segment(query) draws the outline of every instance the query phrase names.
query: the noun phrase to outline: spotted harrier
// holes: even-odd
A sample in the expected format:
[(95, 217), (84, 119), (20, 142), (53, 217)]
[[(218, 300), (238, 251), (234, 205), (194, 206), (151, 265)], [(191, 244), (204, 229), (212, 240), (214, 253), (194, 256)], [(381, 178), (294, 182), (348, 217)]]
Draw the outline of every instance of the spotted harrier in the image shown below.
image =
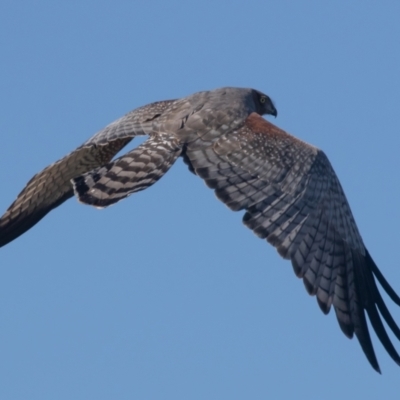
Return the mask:
[[(395, 303), (400, 306), (400, 299), (375, 264), (364, 244), (340, 183), (327, 157), (321, 150), (286, 133), (261, 117), (266, 114), (277, 116), (277, 110), (268, 96), (254, 89), (234, 88), (222, 88), (197, 93), (181, 99), (156, 102), (134, 110), (107, 126), (78, 148), (33, 177), (0, 219), (0, 246), (4, 246), (31, 228), (50, 211), (60, 205), (75, 194), (80, 202), (100, 208), (106, 207), (152, 185), (166, 173), (178, 157), (182, 157), (190, 171), (202, 178), (221, 201), (234, 211), (245, 210), (243, 221), (257, 236), (270, 242), (282, 257), (291, 260), (296, 275), (302, 279), (309, 294), (315, 295), (321, 311), (327, 315), (332, 305), (341, 329), (349, 339), (355, 334), (369, 362), (376, 371), (380, 372), (367, 325), (367, 317), (384, 347), (393, 360), (400, 365), (400, 358), (391, 341), (382, 322), (382, 318), (400, 341), (400, 330), (387, 308), (377, 287), (377, 281)], [(148, 140), (119, 158), (111, 159), (135, 137), (147, 134)]]

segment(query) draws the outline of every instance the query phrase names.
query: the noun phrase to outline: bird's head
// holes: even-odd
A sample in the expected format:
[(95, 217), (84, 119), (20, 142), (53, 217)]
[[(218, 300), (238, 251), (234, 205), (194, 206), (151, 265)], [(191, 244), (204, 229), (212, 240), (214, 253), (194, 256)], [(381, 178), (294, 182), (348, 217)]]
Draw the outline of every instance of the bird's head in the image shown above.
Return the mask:
[(277, 117), (277, 110), (274, 105), (270, 97), (259, 91), (255, 90), (253, 90), (253, 97), (255, 104), (256, 108), (256, 112), (261, 115), (269, 114), (274, 116)]

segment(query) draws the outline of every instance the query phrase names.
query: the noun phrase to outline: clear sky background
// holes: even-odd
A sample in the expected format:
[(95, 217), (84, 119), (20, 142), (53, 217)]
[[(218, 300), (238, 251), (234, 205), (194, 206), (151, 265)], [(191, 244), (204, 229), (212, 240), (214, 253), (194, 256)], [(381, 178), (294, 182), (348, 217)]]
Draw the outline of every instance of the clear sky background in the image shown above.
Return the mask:
[[(348, 340), (341, 332), (333, 313), (325, 317), (293, 272), (290, 263), (281, 259), (275, 250), (242, 225), (239, 213), (230, 212), (180, 160), (158, 184), (102, 212), (71, 200), (53, 212), (22, 237), (0, 250), (0, 399), (339, 399), (398, 399), (400, 394), (400, 370), (372, 335), (383, 375), (373, 372), (356, 340)], [(185, 96), (197, 91), (226, 86), (254, 87), (272, 96), (280, 114), (273, 123), (326, 151), (345, 190), (366, 245), (388, 280), (400, 292), (399, 229), (400, 111), (400, 2), (396, 1), (183, 1), (34, 1), (2, 0), (0, 4), (0, 153), (1, 211), (7, 208), (26, 183), (37, 172), (77, 147), (95, 132), (133, 108), (154, 101)], [(395, 319), (400, 323), (400, 310), (388, 302)]]

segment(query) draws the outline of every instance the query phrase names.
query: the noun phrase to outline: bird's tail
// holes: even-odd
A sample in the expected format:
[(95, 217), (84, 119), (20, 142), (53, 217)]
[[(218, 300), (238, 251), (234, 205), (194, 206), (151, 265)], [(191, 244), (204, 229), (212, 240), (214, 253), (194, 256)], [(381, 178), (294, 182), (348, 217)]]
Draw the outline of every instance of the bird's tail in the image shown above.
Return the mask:
[(133, 193), (143, 190), (147, 188), (159, 180), (169, 169), (179, 156), (181, 154), (182, 148), (176, 140), (162, 135), (158, 135), (150, 138), (141, 145), (114, 161), (102, 166), (71, 180), (75, 194), (78, 198), (80, 202), (100, 208), (103, 208), (113, 204), (127, 197)]

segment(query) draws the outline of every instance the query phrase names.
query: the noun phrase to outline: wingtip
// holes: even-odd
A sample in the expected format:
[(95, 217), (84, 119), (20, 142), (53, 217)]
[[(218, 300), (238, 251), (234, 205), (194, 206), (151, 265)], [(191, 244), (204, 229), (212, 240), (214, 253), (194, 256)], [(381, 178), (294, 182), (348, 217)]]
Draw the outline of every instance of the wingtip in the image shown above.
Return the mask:
[(392, 287), (383, 275), (381, 271), (379, 269), (367, 250), (366, 251), (366, 256), (369, 264), (374, 275), (382, 287), (392, 300), (393, 302), (399, 306), (400, 306), (400, 298), (399, 296)]

